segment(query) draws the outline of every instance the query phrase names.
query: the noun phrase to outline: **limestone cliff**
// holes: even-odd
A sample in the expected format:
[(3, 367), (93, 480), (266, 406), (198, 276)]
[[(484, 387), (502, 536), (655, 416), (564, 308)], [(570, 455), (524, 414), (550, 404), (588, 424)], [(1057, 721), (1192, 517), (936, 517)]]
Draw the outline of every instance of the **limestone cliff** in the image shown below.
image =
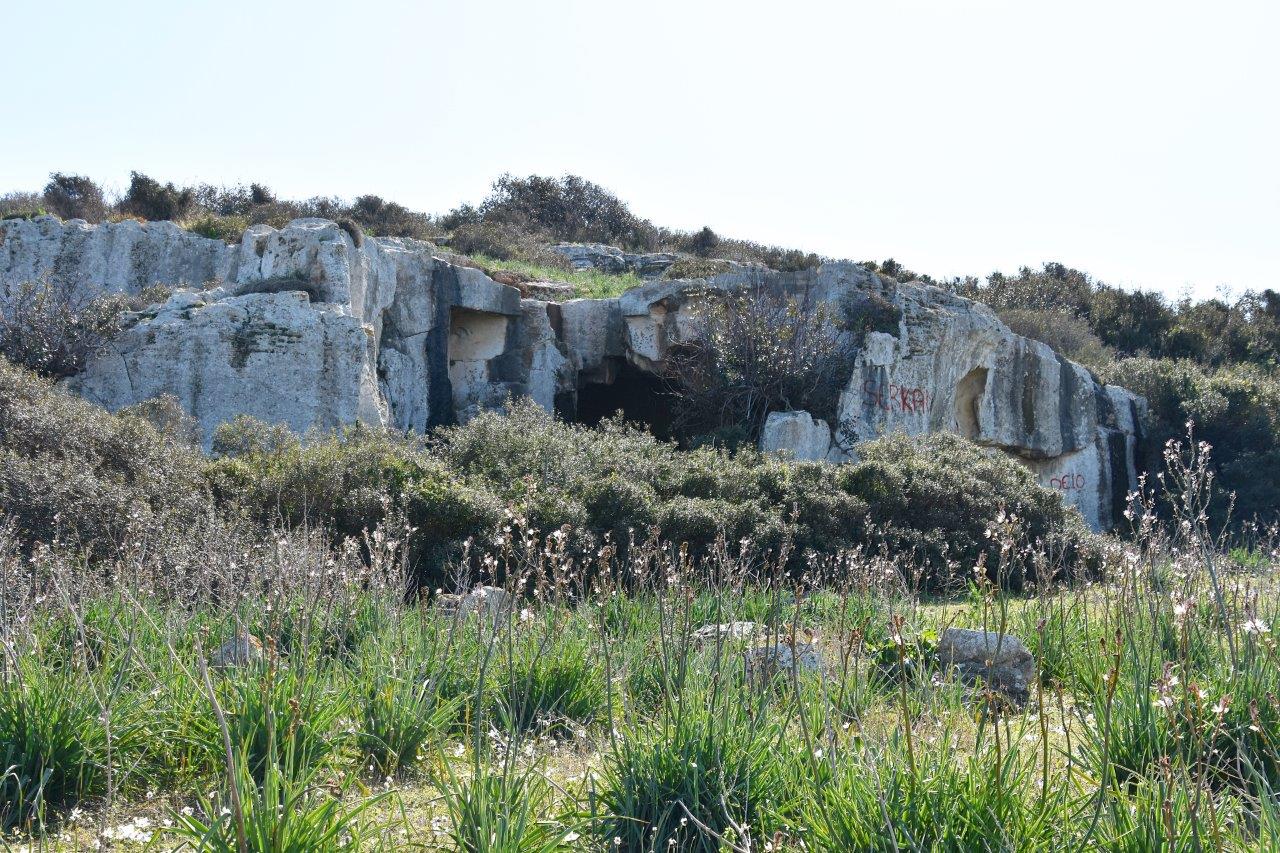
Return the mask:
[(897, 331), (871, 332), (857, 345), (851, 380), (840, 398), (833, 428), (810, 413), (776, 413), (766, 426), (762, 447), (835, 462), (855, 456), (857, 442), (891, 431), (952, 431), (1021, 460), (1098, 529), (1111, 528), (1136, 478), (1134, 455), (1143, 402), (1122, 389), (1101, 385), (1083, 368), (1037, 342), (1012, 334), (988, 308), (931, 286), (882, 279), (854, 264), (839, 263), (792, 274), (747, 267), (708, 280), (656, 281), (613, 298), (552, 303), (528, 298), (473, 268), (447, 263), (428, 243), (392, 238), (355, 238), (332, 221), (299, 219), (281, 230), (254, 225), (235, 246), (186, 232), (169, 223), (87, 224), (44, 217), (0, 222), (0, 291), (43, 275), (62, 279), (86, 295), (106, 291), (136, 294), (157, 283), (175, 288), (168, 300), (132, 317), (124, 333), (68, 383), (73, 390), (112, 410), (163, 394), (173, 394), (197, 418), (207, 444), (219, 424), (242, 412), (304, 432), (358, 422), (419, 431), (466, 418), (511, 396), (529, 395), (544, 407), (574, 415), (581, 395), (630, 377), (660, 374), (672, 347), (697, 331), (693, 307), (710, 290), (731, 290), (749, 285), (809, 295), (833, 302), (874, 293), (901, 310)]

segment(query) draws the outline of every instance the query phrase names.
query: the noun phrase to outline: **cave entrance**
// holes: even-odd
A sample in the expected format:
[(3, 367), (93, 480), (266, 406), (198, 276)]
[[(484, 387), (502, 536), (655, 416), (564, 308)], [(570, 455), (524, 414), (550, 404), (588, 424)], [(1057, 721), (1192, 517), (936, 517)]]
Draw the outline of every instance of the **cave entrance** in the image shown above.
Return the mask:
[(673, 421), (674, 397), (661, 377), (639, 369), (622, 360), (607, 372), (612, 375), (612, 381), (583, 384), (577, 391), (575, 421), (594, 427), (620, 410), (626, 420), (646, 426), (655, 437), (665, 440), (674, 438)]
[(973, 369), (961, 379), (956, 388), (955, 399), (955, 415), (957, 428), (961, 435), (971, 440), (977, 440), (981, 434), (980, 404), (986, 389), (989, 369), (982, 367)]

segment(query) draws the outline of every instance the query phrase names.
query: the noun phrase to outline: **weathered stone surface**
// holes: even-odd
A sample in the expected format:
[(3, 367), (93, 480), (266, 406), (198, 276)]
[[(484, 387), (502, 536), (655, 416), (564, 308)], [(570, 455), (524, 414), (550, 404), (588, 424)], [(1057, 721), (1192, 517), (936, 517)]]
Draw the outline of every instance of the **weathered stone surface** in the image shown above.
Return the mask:
[(619, 299), (575, 299), (560, 305), (561, 328), (560, 336), (576, 360), (577, 369), (581, 372), (600, 372), (609, 360), (622, 359), (626, 353), (624, 325)]
[(838, 448), (833, 448), (831, 431), (826, 421), (814, 418), (806, 411), (772, 412), (767, 418), (762, 431), (760, 444), (762, 452), (771, 453), (785, 452), (798, 461), (827, 461), (833, 458), (833, 451), (837, 459), (841, 454)]
[(480, 586), (465, 594), (438, 594), (435, 600), (436, 606), (441, 612), (447, 615), (465, 618), (473, 614), (482, 615), (488, 623), (492, 623), (510, 616), (514, 609), (515, 601), (504, 589), (492, 586)]
[(53, 276), (77, 286), (87, 295), (105, 292), (136, 294), (152, 285), (197, 286), (225, 279), (237, 253), (236, 247), (183, 230), (170, 222), (139, 223), (130, 219), (110, 225), (90, 225), (81, 220), (62, 221), (46, 215), (29, 220), (6, 220), (0, 223), (0, 294), (11, 284)]
[[(125, 222), (93, 226), (46, 217), (0, 222), (0, 291), (40, 275), (65, 279), (88, 294), (106, 291), (138, 293), (153, 283), (180, 287), (168, 301), (147, 311), (68, 386), (112, 410), (164, 393), (175, 395), (197, 419), (207, 443), (218, 424), (242, 412), (304, 432), (358, 422), (419, 431), (468, 418), (513, 396), (531, 396), (543, 407), (572, 412), (582, 387), (664, 370), (671, 349), (699, 334), (699, 309), (710, 293), (757, 286), (842, 307), (874, 299), (901, 312), (896, 326), (868, 333), (855, 343), (851, 379), (833, 413), (776, 413), (764, 428), (763, 449), (834, 462), (855, 457), (857, 442), (889, 433), (955, 432), (1022, 462), (1099, 530), (1114, 526), (1136, 481), (1135, 451), (1145, 403), (1122, 389), (1105, 386), (1043, 344), (1015, 335), (986, 307), (924, 283), (898, 284), (848, 262), (788, 274), (745, 265), (707, 279), (650, 282), (613, 299), (523, 300), (519, 289), (492, 280), (482, 270), (445, 261), (432, 245), (408, 239), (354, 238), (332, 221), (300, 218), (282, 229), (253, 225), (236, 246), (190, 234), (169, 223)], [(615, 247), (558, 246), (575, 263), (609, 269), (653, 270)]]
[(772, 639), (764, 644), (747, 649), (743, 655), (747, 680), (758, 683), (769, 680), (778, 675), (788, 675), (795, 671), (799, 673), (820, 673), (823, 667), (823, 656), (817, 642), (810, 638), (806, 641), (793, 643), (785, 639)]
[(1022, 703), (1026, 701), (1037, 678), (1035, 659), (1022, 641), (1012, 635), (988, 631), (954, 628), (948, 628), (943, 632), (938, 645), (939, 661), (944, 668), (953, 668), (956, 673), (967, 679), (981, 678), (990, 687), (1004, 693), (1017, 702)]
[(378, 389), (373, 342), (365, 327), (333, 305), (313, 305), (302, 291), (226, 297), (216, 290), (207, 292), (180, 291), (120, 335), (112, 345), (89, 362), (84, 372), (68, 381), (70, 389), (111, 410), (166, 394), (174, 396), (196, 419), (207, 447), (217, 426), (243, 413), (286, 425), (301, 434), (311, 429), (332, 429), (356, 422), (384, 425), (388, 414)]
[(550, 248), (567, 258), (575, 270), (592, 269), (614, 274), (631, 272), (643, 278), (656, 278), (676, 261), (677, 256), (670, 253), (627, 253), (616, 247), (600, 244), (561, 243)]
[(575, 289), (572, 285), (561, 282), (551, 281), (530, 281), (516, 286), (525, 297), (551, 302), (563, 302), (572, 299), (575, 293)]
[(691, 642), (696, 649), (719, 641), (740, 640), (748, 640), (762, 633), (765, 629), (753, 622), (747, 621), (704, 625), (694, 630), (690, 636)]
[(523, 384), (522, 393), (532, 398), (545, 409), (554, 411), (557, 395), (575, 389), (577, 372), (568, 349), (557, 336), (552, 324), (552, 306), (547, 302), (531, 299), (521, 301), (521, 321), (518, 326), (519, 337), (514, 348), (518, 354), (518, 364), (515, 371), (517, 380)]

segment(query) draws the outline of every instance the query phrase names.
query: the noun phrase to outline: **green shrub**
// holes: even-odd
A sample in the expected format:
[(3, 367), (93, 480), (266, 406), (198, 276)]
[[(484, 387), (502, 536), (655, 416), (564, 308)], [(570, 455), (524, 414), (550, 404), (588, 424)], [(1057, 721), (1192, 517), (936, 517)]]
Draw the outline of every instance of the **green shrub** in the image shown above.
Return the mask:
[(1026, 308), (1009, 308), (999, 312), (999, 316), (1014, 333), (1043, 342), (1065, 357), (1094, 369), (1102, 368), (1113, 361), (1114, 353), (1090, 329), (1087, 323), (1072, 315), (1061, 311)]
[(54, 173), (45, 187), (42, 198), (45, 206), (62, 219), (81, 219), (91, 222), (100, 222), (106, 217), (107, 207), (102, 188), (89, 178), (84, 176)]
[(114, 295), (105, 295), (92, 298), (84, 296), (72, 281), (47, 279), (14, 284), (0, 299), (0, 356), (12, 363), (52, 378), (64, 378), (81, 372), (90, 356), (107, 344), (118, 331), (124, 312), (132, 307), (130, 300)]
[(664, 271), (662, 277), (669, 280), (688, 279), (703, 279), (712, 277), (733, 270), (732, 265), (728, 261), (703, 258), (682, 258), (678, 259)]
[(758, 837), (770, 837), (775, 813), (785, 800), (783, 761), (778, 757), (787, 753), (785, 724), (748, 695), (703, 692), (691, 688), (672, 709), (665, 711), (659, 719), (635, 725), (622, 734), (615, 749), (606, 755), (599, 798), (602, 842), (624, 851), (675, 850), (712, 852), (722, 850), (721, 837), (733, 838), (734, 827), (749, 824)]
[(397, 648), (375, 640), (362, 649), (352, 674), (360, 728), (358, 738), (362, 751), (384, 776), (415, 767), (430, 749), (438, 746), (457, 717), (458, 701), (443, 698), (438, 688), (440, 673), (438, 664), (419, 643)]
[(8, 192), (0, 195), (0, 221), (9, 220), (29, 220), (39, 216), (50, 215), (41, 194), (26, 192)]
[(57, 809), (102, 792), (107, 737), (99, 719), (101, 710), (92, 692), (85, 689), (83, 673), (71, 671), (53, 672), (29, 665), (0, 683), (0, 830), (34, 821), (43, 823), (47, 808)]
[(249, 226), (249, 221), (247, 217), (234, 215), (220, 215), (212, 213), (202, 213), (183, 222), (183, 227), (193, 232), (212, 239), (219, 239), (231, 244), (239, 242), (244, 232)]
[(49, 542), (55, 537), (82, 545), (99, 554), (131, 529), (178, 528), (207, 513), (211, 499), (201, 473), (203, 462), (197, 451), (166, 438), (141, 417), (110, 414), (0, 359), (0, 510), (15, 521), (24, 540)]
[(1185, 441), (1188, 421), (1194, 422), (1195, 439), (1211, 445), (1217, 498), (1211, 510), (1215, 524), (1225, 522), (1230, 492), (1236, 494), (1234, 518), (1247, 520), (1257, 517), (1264, 522), (1274, 521), (1280, 500), (1280, 382), (1272, 373), (1247, 364), (1211, 371), (1188, 361), (1142, 358), (1121, 359), (1105, 372), (1106, 379), (1145, 397), (1149, 408), (1140, 467), (1153, 472), (1164, 470), (1163, 457), (1167, 441)]
[[(238, 747), (255, 778), (262, 779), (268, 768), (289, 759), (299, 771), (322, 767), (334, 757), (348, 736), (339, 727), (350, 711), (350, 696), (342, 690), (329, 673), (300, 661), (294, 661), (292, 667), (279, 667), (279, 662), (236, 668), (218, 681), (217, 687), (233, 741)], [(221, 735), (216, 727), (207, 726), (203, 731), (206, 736), (216, 739), (205, 745), (208, 755), (221, 755)]]
[(648, 250), (656, 245), (657, 233), (652, 224), (635, 216), (620, 199), (600, 186), (575, 175), (552, 178), (533, 175), (526, 178), (519, 178), (506, 174), (494, 182), (491, 193), (480, 206), (479, 213), (484, 222), (510, 226), (529, 233), (543, 232), (560, 241), (606, 243), (634, 250)]
[(562, 825), (548, 817), (556, 792), (542, 767), (533, 762), (518, 762), (516, 749), (510, 749), (497, 765), (483, 763), (477, 752), (466, 775), (460, 774), (448, 765), (440, 786), (443, 803), (449, 818), (449, 837), (455, 849), (464, 853), (547, 853), (580, 849), (574, 842), (582, 834), (572, 830), (578, 821)]
[(377, 195), (363, 195), (358, 197), (338, 216), (328, 216), (324, 218), (351, 220), (366, 232), (375, 235), (430, 240), (438, 238), (442, 231), (435, 226), (428, 215), (410, 210), (397, 203), (386, 201)]
[(837, 312), (807, 289), (795, 294), (779, 293), (760, 285), (734, 294), (708, 293), (695, 314), (699, 333), (670, 354), (668, 369), (677, 434), (685, 438), (733, 426), (742, 426), (753, 439), (758, 436), (769, 413), (789, 409), (804, 409), (820, 417), (833, 419), (840, 394), (850, 381), (855, 346)]
[(895, 335), (899, 335), (902, 312), (888, 297), (872, 291), (851, 296), (843, 306), (842, 326), (862, 338), (869, 332), (881, 332)]
[(988, 533), (1003, 528), (1005, 521), (1015, 517), (1019, 536), (1031, 542), (1056, 540), (1071, 564), (1087, 568), (1096, 565), (1098, 544), (1076, 512), (1064, 506), (1059, 496), (1038, 486), (1031, 471), (1003, 454), (991, 453), (958, 436), (944, 432), (917, 438), (893, 435), (859, 446), (860, 464), (843, 467), (838, 475), (842, 488), (863, 499), (869, 508), (869, 522), (896, 552), (912, 552), (934, 571), (934, 580), (949, 580), (938, 573), (952, 560), (970, 573), (981, 554), (993, 579), (999, 569), (1002, 582), (1020, 585), (1027, 567), (1017, 564), (1000, 566), (1000, 543)]
[(438, 567), (460, 541), (490, 529), (501, 520), (503, 506), (493, 495), (466, 484), (431, 454), (421, 440), (358, 427), (325, 436), (316, 436), (305, 444), (285, 431), (242, 418), (216, 430), (213, 446), (222, 455), (210, 461), (206, 469), (216, 497), (225, 505), (238, 507), (265, 524), (278, 519), (290, 525), (307, 523), (328, 525), (338, 536), (357, 537), (374, 528), (392, 510), (403, 510), (415, 529), (413, 558), (424, 572)]
[(177, 221), (185, 218), (193, 209), (195, 202), (194, 191), (190, 188), (177, 188), (172, 182), (163, 184), (142, 173), (134, 171), (131, 175), (130, 185), (118, 206), (120, 212), (149, 221)]
[[(320, 774), (321, 767), (296, 752), (296, 742), (291, 740), (280, 750), (271, 742), (269, 752), (280, 756), (255, 770), (248, 752), (237, 752), (217, 793), (200, 797), (198, 811), (188, 808), (174, 812), (165, 835), (193, 849), (231, 853), (246, 850), (273, 853), (313, 850), (333, 851), (362, 850), (373, 834), (360, 820), (366, 811), (388, 797), (387, 793), (359, 798), (352, 802), (342, 799), (352, 786), (349, 776), (339, 781), (337, 793)], [(297, 717), (285, 716), (278, 723), (286, 725)]]
[(519, 730), (536, 728), (552, 732), (568, 731), (571, 724), (588, 725), (605, 716), (607, 707), (606, 681), (603, 661), (592, 646), (591, 639), (581, 625), (547, 626), (548, 636), (539, 636), (537, 632), (523, 630), (516, 640), (509, 660), (497, 674), (496, 711), (508, 728)]
[(934, 743), (921, 744), (923, 754), (909, 758), (899, 738), (877, 752), (845, 754), (833, 759), (831, 768), (808, 769), (809, 775), (826, 770), (831, 778), (823, 784), (811, 785), (815, 795), (803, 822), (813, 830), (806, 838), (806, 847), (830, 853), (853, 851), (943, 850), (947, 851), (1048, 850), (1058, 829), (1053, 822), (1055, 803), (1036, 802), (1027, 792), (1034, 784), (1033, 763), (1014, 750), (1004, 754), (988, 748), (960, 760), (950, 736), (945, 734)]
[[(514, 403), (505, 414), (491, 412), (441, 433), (438, 450), (444, 462), (464, 478), (522, 509), (545, 531), (559, 526), (555, 518), (589, 525), (593, 536), (657, 526), (667, 540), (689, 543), (697, 553), (723, 535), (732, 545), (746, 537), (762, 548), (776, 548), (785, 540), (794, 544), (797, 560), (807, 550), (828, 553), (870, 541), (888, 543), (894, 550), (915, 551), (933, 573), (925, 580), (940, 583), (949, 561), (969, 566), (984, 552), (994, 573), (1000, 548), (988, 535), (1006, 516), (1017, 515), (1022, 534), (1032, 540), (1058, 538), (1071, 563), (1094, 564), (1097, 544), (1077, 514), (1063, 506), (1059, 497), (1039, 487), (1030, 471), (1004, 455), (988, 453), (959, 437), (943, 434), (914, 439), (895, 435), (860, 447), (862, 463), (840, 466), (783, 462), (749, 450), (732, 454), (708, 447), (684, 452), (619, 423), (607, 422), (597, 430), (561, 422), (529, 401)], [(1005, 566), (1010, 583), (1022, 581), (1019, 572)]]
[(501, 262), (520, 261), (550, 269), (556, 273), (553, 278), (562, 277), (572, 269), (563, 255), (552, 251), (547, 247), (546, 242), (511, 225), (487, 222), (474, 222), (460, 225), (451, 233), (448, 243), (450, 250), (469, 256), (482, 257)]

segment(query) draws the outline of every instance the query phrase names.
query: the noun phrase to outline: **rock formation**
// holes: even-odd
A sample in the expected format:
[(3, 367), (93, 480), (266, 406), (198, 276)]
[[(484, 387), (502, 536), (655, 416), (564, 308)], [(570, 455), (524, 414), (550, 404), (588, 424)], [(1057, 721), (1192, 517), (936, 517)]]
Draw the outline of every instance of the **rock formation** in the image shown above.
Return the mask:
[[(217, 425), (242, 412), (302, 432), (359, 423), (419, 431), (468, 418), (513, 396), (527, 396), (572, 418), (613, 401), (602, 389), (634, 401), (655, 384), (673, 348), (697, 333), (696, 306), (711, 291), (756, 286), (838, 302), (876, 297), (901, 312), (896, 329), (871, 332), (857, 342), (851, 378), (834, 413), (774, 413), (765, 427), (762, 446), (806, 459), (837, 461), (856, 458), (856, 443), (888, 432), (952, 431), (1020, 460), (1079, 510), (1094, 529), (1111, 528), (1137, 478), (1133, 458), (1144, 403), (1123, 389), (1101, 385), (1086, 369), (1057, 355), (1046, 345), (1012, 334), (988, 308), (932, 286), (883, 279), (852, 263), (834, 263), (792, 274), (745, 266), (707, 280), (654, 281), (610, 299), (551, 302), (530, 298), (474, 269), (445, 261), (430, 244), (404, 239), (355, 237), (331, 221), (300, 218), (281, 230), (253, 225), (234, 246), (183, 231), (170, 223), (89, 224), (45, 217), (0, 222), (0, 293), (26, 279), (57, 277), (84, 294), (111, 292), (138, 294), (157, 283), (174, 289), (168, 299), (134, 316), (123, 334), (67, 384), (83, 396), (112, 410), (167, 393), (175, 396), (199, 423), (207, 446)], [(609, 247), (555, 247), (589, 267), (605, 256), (649, 276), (666, 258), (627, 255)]]
[(1037, 679), (1037, 669), (1034, 657), (1021, 640), (1012, 635), (990, 631), (955, 628), (947, 628), (939, 639), (938, 648), (939, 660), (944, 669), (952, 670), (963, 679), (971, 681), (979, 679), (992, 689), (1000, 692), (1019, 704), (1025, 704)]

